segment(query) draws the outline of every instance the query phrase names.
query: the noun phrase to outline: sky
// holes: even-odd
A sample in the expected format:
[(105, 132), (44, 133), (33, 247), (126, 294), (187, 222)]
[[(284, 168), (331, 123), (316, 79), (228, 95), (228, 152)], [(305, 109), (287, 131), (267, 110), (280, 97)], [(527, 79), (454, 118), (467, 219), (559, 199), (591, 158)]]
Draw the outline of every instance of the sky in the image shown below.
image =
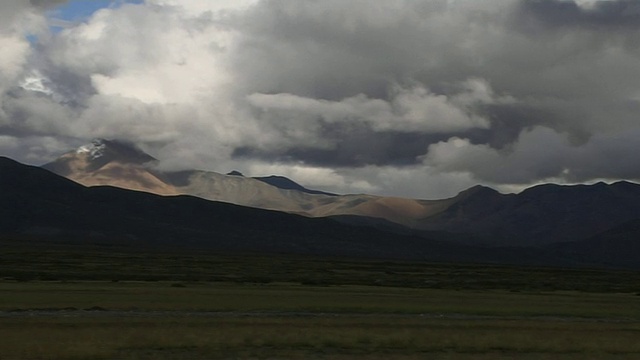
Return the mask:
[(543, 182), (567, 184), (640, 179), (640, 16), (640, 0), (392, 0), (169, 0), (111, 1), (9, 0), (0, 2), (0, 155), (38, 166), (97, 137), (130, 141), (160, 160), (162, 170), (197, 168), (225, 173), (235, 169), (252, 176), (284, 175), (310, 188), (340, 193), (365, 193), (426, 199), (446, 198), (479, 183), (510, 193)]

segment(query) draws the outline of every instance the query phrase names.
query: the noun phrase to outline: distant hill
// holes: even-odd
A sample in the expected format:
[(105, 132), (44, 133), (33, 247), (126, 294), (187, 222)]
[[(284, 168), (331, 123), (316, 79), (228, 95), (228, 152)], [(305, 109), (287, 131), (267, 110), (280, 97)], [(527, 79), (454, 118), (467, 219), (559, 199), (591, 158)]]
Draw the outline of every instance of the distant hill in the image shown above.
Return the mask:
[(478, 186), (468, 189), (451, 198), (438, 200), (426, 200), (379, 196), (366, 194), (337, 195), (307, 189), (291, 180), (280, 176), (251, 178), (235, 172), (225, 175), (211, 171), (195, 170), (167, 172), (155, 168), (156, 160), (133, 145), (115, 140), (98, 139), (69, 153), (42, 167), (87, 186), (107, 185), (164, 195), (191, 195), (206, 199), (256, 208), (274, 210), (311, 217), (327, 217), (339, 219), (342, 223), (356, 224), (412, 236), (425, 237), (451, 242), (488, 246), (543, 246), (549, 244), (585, 240), (640, 217), (640, 185), (628, 182), (603, 184), (565, 186), (550, 184), (536, 186), (517, 194), (502, 194), (488, 187)]
[(304, 193), (322, 195), (337, 196), (336, 194), (315, 190), (311, 190), (306, 188), (290, 179), (282, 176), (272, 175), (271, 176), (261, 177), (252, 177), (255, 179), (276, 187), (281, 189), (290, 190), (294, 190), (299, 191)]
[(429, 201), (378, 196), (362, 194), (337, 196), (329, 193), (307, 189), (289, 179), (277, 175), (254, 178), (242, 176), (238, 171), (224, 175), (213, 171), (193, 170), (174, 172), (159, 171), (155, 166), (155, 159), (131, 144), (115, 140), (95, 139), (91, 143), (64, 154), (53, 162), (43, 165), (43, 168), (87, 186), (107, 185), (164, 195), (187, 194), (210, 200), (226, 202), (245, 206), (282, 211), (313, 217), (322, 217), (340, 215), (353, 215), (380, 218), (411, 227), (415, 220), (427, 216), (441, 208), (440, 204), (447, 201)]
[[(31, 239), (41, 242), (75, 244), (79, 247), (92, 244), (125, 246), (134, 249), (169, 247), (239, 253), (288, 254), (356, 258), (401, 259), (409, 260), (530, 265), (620, 267), (640, 269), (638, 238), (640, 234), (640, 218), (631, 220), (582, 241), (564, 242), (541, 246), (483, 246), (467, 245), (479, 240), (462, 233), (439, 231), (424, 233), (378, 219), (362, 217), (311, 218), (279, 212), (245, 207), (188, 196), (164, 196), (106, 186), (86, 187), (40, 168), (24, 165), (0, 156), (0, 215), (0, 243), (5, 239)], [(454, 211), (478, 222), (486, 217), (475, 207), (486, 203), (487, 217), (496, 212), (529, 207), (546, 209), (546, 205), (530, 204), (515, 195), (500, 195), (487, 188), (475, 188), (460, 195), (458, 201), (443, 213)], [(565, 195), (566, 187), (549, 187), (561, 193), (553, 196), (570, 199), (586, 190), (593, 199), (623, 196), (636, 190), (637, 185), (622, 183), (614, 186), (597, 186), (615, 195), (601, 195), (601, 190), (581, 187), (569, 187), (570, 195)], [(571, 208), (587, 200), (571, 200)], [(505, 199), (512, 199), (507, 208), (499, 203)], [(431, 240), (426, 233), (445, 241)], [(589, 213), (590, 205), (581, 211)]]
[(492, 189), (478, 186), (461, 193), (454, 199), (453, 204), (441, 212), (425, 219), (420, 223), (420, 228), (425, 229), (474, 235), (485, 238), (488, 243), (496, 245), (536, 245), (583, 240), (622, 225), (629, 221), (640, 218), (640, 185), (622, 181), (610, 185), (602, 183), (591, 185), (581, 185), (565, 186), (549, 184), (532, 187), (519, 194), (501, 194)]
[(605, 267), (638, 268), (640, 261), (640, 219), (634, 219), (604, 232), (582, 241), (553, 244), (547, 248), (556, 256), (560, 256), (574, 261), (572, 265), (583, 265), (587, 264), (591, 266)]
[(175, 195), (179, 193), (174, 186), (165, 182), (149, 170), (156, 160), (136, 147), (132, 144), (116, 140), (95, 139), (89, 144), (82, 146), (75, 150), (65, 153), (53, 162), (43, 165), (43, 168), (87, 186), (108, 185), (129, 189), (150, 192), (163, 195)]
[(221, 251), (302, 254), (314, 255), (443, 261), (493, 261), (491, 251), (481, 255), (474, 249), (448, 244), (417, 237), (402, 236), (365, 227), (345, 225), (330, 219), (315, 219), (273, 211), (264, 210), (205, 200), (190, 196), (164, 196), (104, 186), (87, 188), (43, 169), (20, 164), (7, 158), (0, 157), (0, 202), (11, 205), (0, 208), (0, 239), (15, 236), (26, 236), (53, 241), (105, 244), (122, 244), (132, 246), (169, 246), (207, 249)]

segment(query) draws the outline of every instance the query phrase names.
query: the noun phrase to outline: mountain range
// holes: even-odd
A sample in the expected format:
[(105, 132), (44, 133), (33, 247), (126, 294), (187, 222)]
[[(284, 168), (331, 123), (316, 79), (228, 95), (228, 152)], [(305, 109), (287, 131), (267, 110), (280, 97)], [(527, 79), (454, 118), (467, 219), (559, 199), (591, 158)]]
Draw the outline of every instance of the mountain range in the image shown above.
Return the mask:
[(107, 185), (164, 195), (187, 194), (210, 200), (226, 202), (244, 206), (281, 211), (312, 217), (322, 217), (342, 215), (356, 215), (383, 219), (413, 228), (419, 228), (419, 219), (438, 211), (448, 201), (431, 201), (385, 197), (361, 194), (336, 196), (332, 194), (307, 189), (289, 179), (278, 176), (251, 178), (238, 173), (223, 174), (211, 171), (193, 170), (173, 172), (160, 171), (155, 166), (156, 160), (133, 145), (115, 140), (96, 139), (92, 143), (69, 152), (43, 167), (57, 174), (68, 178), (86, 186)]
[(629, 182), (567, 186), (549, 184), (532, 187), (518, 194), (503, 194), (482, 185), (470, 188), (449, 199), (425, 200), (394, 198), (363, 194), (338, 195), (308, 189), (284, 177), (276, 176), (253, 178), (234, 172), (227, 174), (198, 170), (171, 172), (158, 170), (156, 159), (131, 144), (115, 140), (99, 140), (67, 153), (41, 168), (24, 165), (7, 158), (0, 158), (0, 199), (4, 205), (0, 211), (0, 239), (12, 238), (87, 243), (118, 244), (129, 246), (184, 246), (224, 251), (281, 253), (437, 261), (454, 261), (573, 266), (623, 267), (640, 268), (640, 185)]
[(211, 171), (193, 170), (174, 172), (161, 171), (155, 166), (158, 161), (131, 144), (115, 140), (96, 139), (91, 143), (64, 154), (54, 161), (42, 167), (86, 186), (106, 185), (163, 195), (190, 195), (209, 200), (225, 202), (243, 206), (279, 211), (311, 217), (339, 217), (343, 222), (374, 226), (407, 234), (412, 234), (482, 245), (531, 246), (582, 240), (640, 218), (640, 185), (624, 181), (611, 184), (599, 183), (592, 185), (565, 186), (549, 184), (532, 187), (518, 194), (502, 194), (488, 187), (478, 186), (468, 189), (449, 199), (425, 200), (378, 196), (365, 194), (336, 195), (308, 189), (285, 177), (275, 176), (253, 178), (234, 172), (225, 175)]
[(183, 195), (165, 196), (107, 186), (86, 187), (38, 167), (24, 165), (0, 156), (0, 203), (5, 204), (0, 209), (0, 241), (55, 244), (118, 246), (134, 249), (157, 248), (203, 250), (239, 253), (279, 253), (357, 258), (403, 259), (439, 261), (475, 261), (492, 262), (501, 261), (494, 251), (387, 232), (368, 227), (350, 225), (328, 218), (310, 218), (287, 213), (246, 207)]

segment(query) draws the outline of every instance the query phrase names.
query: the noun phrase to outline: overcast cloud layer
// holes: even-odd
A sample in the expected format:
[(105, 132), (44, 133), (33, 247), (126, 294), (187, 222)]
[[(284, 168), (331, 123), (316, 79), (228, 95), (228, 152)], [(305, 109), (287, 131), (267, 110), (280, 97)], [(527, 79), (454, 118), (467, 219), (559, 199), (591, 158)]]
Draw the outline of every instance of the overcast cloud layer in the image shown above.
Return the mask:
[(622, 179), (640, 180), (640, 22), (640, 1), (628, 0), (512, 0), (432, 0), (428, 1), (310, 0), (237, 1), (155, 0), (103, 9), (79, 23), (64, 22), (62, 31), (51, 32), (51, 25), (61, 26), (54, 9), (61, 1), (12, 0), (0, 2), (0, 155), (39, 165), (95, 137), (131, 140), (158, 158), (166, 169), (201, 168), (224, 172), (237, 169), (248, 175), (281, 174), (310, 187), (339, 192), (365, 192), (421, 198), (443, 198), (480, 182), (507, 191), (542, 182), (572, 183)]

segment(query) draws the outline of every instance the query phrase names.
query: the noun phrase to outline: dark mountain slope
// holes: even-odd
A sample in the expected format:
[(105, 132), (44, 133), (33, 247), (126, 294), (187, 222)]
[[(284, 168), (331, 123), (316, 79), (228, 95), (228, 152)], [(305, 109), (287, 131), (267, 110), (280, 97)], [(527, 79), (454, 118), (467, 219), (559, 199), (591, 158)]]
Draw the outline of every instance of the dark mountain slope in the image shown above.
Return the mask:
[(252, 178), (237, 172), (225, 175), (210, 171), (193, 170), (166, 172), (154, 167), (155, 159), (132, 144), (116, 140), (97, 139), (68, 153), (43, 167), (86, 186), (110, 186), (162, 195), (190, 195), (213, 201), (218, 201), (256, 208), (274, 210), (313, 217), (333, 217), (345, 224), (373, 227), (372, 231), (394, 232), (400, 235), (410, 237), (416, 236), (448, 242), (490, 246), (543, 246), (550, 244), (584, 240), (640, 217), (640, 185), (624, 182), (609, 185), (602, 183), (591, 185), (563, 186), (550, 184), (533, 187), (518, 194), (502, 194), (488, 187), (477, 186), (464, 191), (452, 198), (437, 200), (408, 199), (361, 194), (342, 195), (338, 196), (307, 189), (289, 179), (279, 176)]
[(42, 169), (23, 165), (6, 158), (0, 158), (0, 202), (5, 205), (0, 208), (0, 237), (23, 236), (27, 235), (53, 241), (74, 241), (84, 243), (105, 243), (116, 242), (120, 244), (147, 246), (171, 246), (231, 251), (286, 253), (354, 257), (414, 259), (437, 261), (474, 261), (485, 262), (516, 261), (516, 256), (506, 249), (504, 253), (430, 241), (424, 238), (403, 236), (364, 227), (344, 225), (330, 219), (312, 219), (294, 215), (209, 201), (189, 196), (166, 197), (110, 187), (97, 187), (87, 188)]
[[(637, 240), (640, 233), (639, 217), (582, 242), (555, 244), (543, 247), (500, 247), (490, 248), (455, 244), (464, 241), (464, 234), (431, 233), (451, 238), (451, 242), (433, 241), (406, 231), (400, 235), (386, 230), (398, 231), (395, 224), (378, 222), (379, 230), (369, 224), (373, 219), (360, 223), (353, 218), (309, 218), (283, 213), (209, 201), (189, 196), (163, 196), (104, 186), (88, 188), (37, 167), (26, 166), (0, 156), (0, 239), (24, 239), (81, 245), (102, 244), (123, 245), (141, 250), (151, 247), (170, 247), (188, 249), (206, 249), (216, 251), (302, 254), (306, 255), (457, 262), (493, 263), (530, 265), (619, 267), (640, 268), (640, 247)], [(540, 206), (533, 197), (525, 202), (515, 201), (517, 195), (502, 195), (481, 187), (463, 193), (459, 203), (450, 206), (473, 221), (480, 221), (511, 209), (518, 212), (523, 208)], [(577, 202), (569, 205), (589, 204), (587, 200), (572, 200), (576, 192), (588, 191), (591, 198), (601, 204), (597, 197), (611, 198), (632, 197), (638, 186), (630, 183), (619, 183), (599, 189), (571, 186), (569, 195), (550, 192), (543, 189), (541, 197), (549, 196)], [(633, 202), (622, 204), (622, 210), (634, 211)], [(482, 206), (491, 210), (485, 215), (479, 210)], [(590, 208), (574, 210), (589, 213)], [(553, 185), (550, 190), (559, 191)]]
[(627, 182), (618, 182), (610, 185), (604, 184), (564, 186), (550, 184), (533, 187), (518, 194), (505, 195), (484, 187), (475, 187), (459, 194), (448, 208), (440, 213), (422, 220), (422, 228), (424, 229), (475, 235), (489, 240), (493, 245), (511, 245), (518, 246), (541, 245), (562, 242), (582, 240), (640, 217), (640, 185)]
[(308, 189), (288, 178), (282, 176), (270, 175), (272, 176), (260, 177), (252, 177), (255, 179), (284, 190), (294, 190), (310, 194), (316, 194), (334, 196), (338, 195), (334, 194), (321, 191)]
[(589, 264), (593, 266), (606, 267), (636, 268), (640, 267), (640, 219), (634, 219), (614, 228), (585, 240), (578, 242), (571, 242), (556, 244), (549, 247), (549, 251), (552, 251), (554, 255), (575, 261), (574, 265), (578, 265)]

